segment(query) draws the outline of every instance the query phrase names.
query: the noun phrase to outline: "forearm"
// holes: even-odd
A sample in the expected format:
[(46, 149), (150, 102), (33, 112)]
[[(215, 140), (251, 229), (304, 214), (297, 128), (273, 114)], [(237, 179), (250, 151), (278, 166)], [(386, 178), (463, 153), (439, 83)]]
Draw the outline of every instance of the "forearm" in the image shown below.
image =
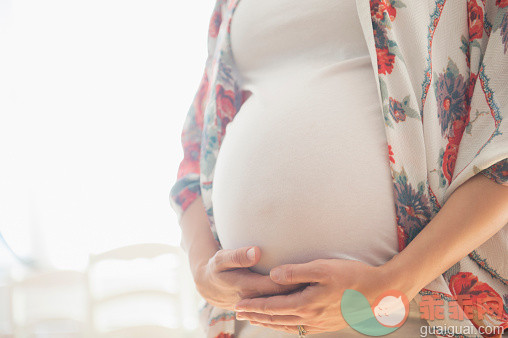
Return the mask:
[(201, 197), (197, 197), (187, 208), (181, 218), (180, 225), (182, 232), (182, 246), (184, 250), (188, 255), (191, 271), (194, 277), (196, 276), (196, 271), (201, 265), (206, 264), (211, 257), (216, 253), (219, 248), (212, 233), (207, 215)]
[(408, 297), (413, 298), (424, 287), (457, 262), (463, 258), (490, 238), (508, 223), (508, 188), (492, 181), (482, 175), (475, 175), (455, 190), (438, 213), (404, 250), (395, 256), (381, 268), (395, 283), (394, 287), (406, 293)]

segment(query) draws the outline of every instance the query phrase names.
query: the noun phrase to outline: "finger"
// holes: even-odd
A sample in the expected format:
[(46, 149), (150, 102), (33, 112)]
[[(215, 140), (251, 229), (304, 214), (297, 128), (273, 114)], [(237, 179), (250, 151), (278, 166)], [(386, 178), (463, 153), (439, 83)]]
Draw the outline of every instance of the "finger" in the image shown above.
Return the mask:
[(235, 315), (238, 320), (246, 320), (260, 322), (268, 324), (281, 325), (302, 325), (307, 323), (305, 319), (299, 316), (291, 315), (269, 315), (252, 312), (240, 312)]
[(286, 264), (273, 268), (270, 272), (270, 278), (275, 282), (281, 284), (310, 283), (315, 282), (323, 282), (328, 279), (327, 266), (320, 260), (315, 260), (310, 262), (301, 264)]
[[(299, 332), (298, 325), (281, 325), (262, 323), (264, 322), (251, 321), (250, 323), (253, 325), (265, 327), (280, 331), (287, 332), (293, 334), (299, 334)], [(305, 325), (304, 328), (306, 332), (305, 335), (327, 332), (324, 330), (316, 327)], [(301, 325), (303, 324), (298, 324)]]
[(306, 303), (302, 297), (302, 292), (298, 292), (287, 295), (280, 295), (263, 298), (254, 298), (244, 299), (237, 303), (234, 310), (238, 312), (242, 311), (247, 312), (254, 312), (272, 315), (289, 315), (298, 314), (302, 308)]
[(241, 298), (254, 298), (264, 296), (268, 296), (288, 293), (302, 288), (308, 285), (304, 284), (295, 284), (283, 285), (273, 282), (270, 277), (246, 270), (235, 270), (233, 271), (226, 271), (221, 273), (221, 276), (224, 281), (240, 290)]
[(250, 267), (254, 265), (259, 261), (260, 255), (260, 249), (257, 247), (244, 247), (237, 249), (223, 249), (216, 252), (212, 259), (213, 268), (217, 271), (223, 271), (231, 269), (240, 268)]
[(299, 334), (299, 331), (298, 326), (292, 325), (277, 325), (264, 323), (255, 321), (250, 321), (251, 325), (260, 326), (270, 328), (276, 330), (293, 334)]

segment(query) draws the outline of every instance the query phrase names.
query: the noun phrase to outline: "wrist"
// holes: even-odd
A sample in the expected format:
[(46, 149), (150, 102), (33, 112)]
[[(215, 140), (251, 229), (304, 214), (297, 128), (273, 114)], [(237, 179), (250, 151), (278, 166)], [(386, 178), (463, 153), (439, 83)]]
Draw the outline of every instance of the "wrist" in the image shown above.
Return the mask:
[(377, 267), (379, 278), (382, 282), (389, 289), (397, 290), (405, 294), (410, 302), (416, 295), (417, 295), (421, 288), (415, 280), (415, 275), (408, 266), (407, 268), (400, 259), (399, 254), (397, 254), (389, 261), (382, 265)]
[(208, 254), (204, 255), (205, 254), (197, 255), (189, 255), (191, 271), (192, 274), (195, 282), (199, 281), (197, 280), (202, 280), (202, 276), (206, 273), (209, 263), (210, 259), (214, 256), (216, 251), (212, 253), (211, 250)]
[(202, 281), (205, 277), (203, 276), (206, 274), (206, 270), (207, 264), (203, 262), (201, 263), (195, 264), (191, 269), (193, 278), (196, 285), (199, 285), (201, 280)]
[(197, 276), (208, 264), (211, 258), (215, 255), (219, 248), (215, 240), (199, 238), (189, 243), (188, 256), (191, 272), (195, 280)]

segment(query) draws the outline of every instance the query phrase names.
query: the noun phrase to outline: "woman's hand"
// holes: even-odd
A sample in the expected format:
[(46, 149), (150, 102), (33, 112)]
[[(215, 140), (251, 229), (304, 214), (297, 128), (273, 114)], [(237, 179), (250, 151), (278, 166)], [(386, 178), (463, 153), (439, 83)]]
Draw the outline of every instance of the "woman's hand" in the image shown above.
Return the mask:
[(257, 247), (244, 247), (234, 250), (219, 250), (204, 264), (199, 267), (194, 277), (197, 289), (203, 298), (212, 305), (224, 309), (233, 310), (235, 304), (245, 298), (249, 298), (288, 293), (306, 285), (295, 283), (284, 285), (278, 284), (271, 280), (270, 276), (264, 275), (250, 271), (248, 268), (258, 263), (260, 258), (260, 249)]
[(282, 285), (294, 285), (298, 283), (311, 283), (304, 290), (287, 295), (281, 295), (265, 298), (257, 298), (245, 299), (237, 303), (236, 308), (238, 320), (248, 320), (253, 324), (291, 333), (298, 333), (297, 325), (303, 325), (308, 334), (337, 331), (347, 327), (340, 310), (341, 297), (345, 289), (353, 289), (361, 292), (371, 304), (379, 295), (392, 288), (389, 281), (381, 267), (375, 267), (356, 261), (337, 259), (319, 259), (303, 264), (292, 264), (282, 265), (271, 270), (270, 275), (272, 280)]

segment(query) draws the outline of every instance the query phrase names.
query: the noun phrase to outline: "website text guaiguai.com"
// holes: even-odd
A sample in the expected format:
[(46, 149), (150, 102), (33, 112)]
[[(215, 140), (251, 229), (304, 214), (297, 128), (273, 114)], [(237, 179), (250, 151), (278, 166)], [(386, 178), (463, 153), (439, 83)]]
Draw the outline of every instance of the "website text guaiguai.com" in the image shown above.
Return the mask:
[[(467, 326), (445, 326), (421, 326), (420, 331), (420, 337), (424, 338), (424, 337), (436, 335), (446, 334), (454, 336), (455, 335), (466, 335), (475, 333), (475, 328)], [(503, 334), (503, 328), (500, 326), (480, 326), (476, 329), (479, 334), (489, 336), (493, 335), (497, 336)]]

